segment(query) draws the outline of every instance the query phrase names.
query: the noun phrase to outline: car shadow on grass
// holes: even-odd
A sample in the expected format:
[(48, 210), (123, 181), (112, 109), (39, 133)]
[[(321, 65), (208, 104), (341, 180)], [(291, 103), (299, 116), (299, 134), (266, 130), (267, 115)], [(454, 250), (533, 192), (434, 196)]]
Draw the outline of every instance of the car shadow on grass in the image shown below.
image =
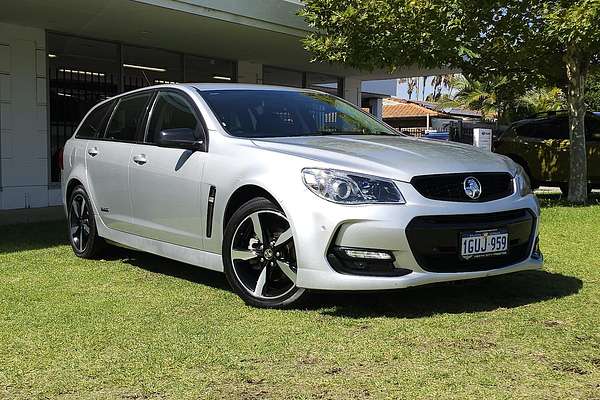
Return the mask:
[(319, 310), (326, 315), (353, 318), (384, 317), (407, 318), (421, 318), (443, 313), (453, 314), (492, 311), (502, 309), (508, 309), (572, 295), (578, 293), (584, 285), (579, 278), (543, 271), (526, 271), (506, 275), (463, 281), (441, 283), (392, 291), (378, 292), (325, 292), (313, 293), (297, 309)]
[[(297, 304), (290, 308), (296, 310), (318, 311), (325, 315), (353, 318), (386, 317), (403, 318), (421, 318), (443, 313), (457, 314), (508, 309), (568, 296), (578, 293), (584, 285), (579, 278), (543, 271), (526, 271), (506, 275), (463, 281), (447, 282), (391, 291), (371, 292), (337, 292), (311, 291)], [(185, 280), (223, 290), (232, 291), (227, 282), (224, 274), (145, 253), (122, 249), (116, 249), (112, 252), (114, 258), (130, 265), (150, 272)]]
[(127, 264), (141, 269), (146, 271), (189, 281), (195, 283), (223, 290), (231, 290), (223, 273), (179, 262), (158, 256), (133, 250), (119, 248), (115, 248), (110, 251), (110, 255), (105, 258), (110, 259), (118, 259)]

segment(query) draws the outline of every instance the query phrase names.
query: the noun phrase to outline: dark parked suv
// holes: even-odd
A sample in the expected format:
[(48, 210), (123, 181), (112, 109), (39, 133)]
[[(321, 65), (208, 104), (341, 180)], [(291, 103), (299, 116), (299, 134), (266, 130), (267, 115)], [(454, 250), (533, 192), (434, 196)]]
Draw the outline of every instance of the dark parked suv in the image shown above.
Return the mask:
[[(560, 186), (563, 193), (567, 193), (569, 174), (570, 146), (568, 117), (566, 113), (555, 113), (514, 122), (505, 133), (501, 135), (495, 145), (495, 152), (508, 156), (521, 165), (530, 176), (534, 188), (541, 185)], [(588, 178), (590, 190), (594, 188), (600, 188), (600, 113), (588, 113), (585, 120), (588, 163)]]

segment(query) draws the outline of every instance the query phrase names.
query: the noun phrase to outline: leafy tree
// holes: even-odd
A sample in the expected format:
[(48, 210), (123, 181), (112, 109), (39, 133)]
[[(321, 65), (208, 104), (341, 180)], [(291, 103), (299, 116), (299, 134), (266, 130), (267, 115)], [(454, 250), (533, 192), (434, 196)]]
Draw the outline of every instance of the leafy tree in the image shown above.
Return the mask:
[(558, 111), (566, 109), (566, 99), (563, 90), (557, 87), (545, 87), (541, 88), (536, 88), (532, 89), (527, 92), (517, 100), (519, 108), (529, 114), (532, 114), (549, 111)]
[(454, 107), (480, 111), (485, 118), (496, 118), (503, 122), (510, 122), (511, 120), (523, 118), (532, 114), (549, 111), (565, 110), (565, 97), (563, 91), (556, 87), (533, 88), (515, 98), (505, 98), (501, 101), (498, 97), (498, 88), (502, 88), (507, 81), (507, 77), (495, 77), (488, 81), (481, 81), (459, 74), (451, 77), (449, 83), (454, 89), (453, 95), (441, 97), (435, 100), (443, 107)]
[(586, 105), (590, 111), (600, 111), (600, 71), (590, 71), (590, 72), (586, 80), (586, 86), (585, 101)]
[(585, 80), (590, 64), (600, 57), (600, 0), (315, 0), (306, 0), (306, 7), (300, 12), (315, 30), (305, 41), (306, 48), (313, 53), (316, 61), (339, 62), (366, 69), (385, 68), (392, 70), (414, 64), (424, 67), (446, 66), (450, 69), (458, 69), (483, 81), (495, 76), (508, 77), (505, 83), (496, 89), (498, 99), (516, 98), (517, 92), (525, 93), (528, 89), (552, 84), (558, 86), (567, 85), (567, 99), (570, 123), (571, 153), (569, 200), (578, 203), (587, 202), (587, 168), (584, 126), (585, 106), (584, 98)]

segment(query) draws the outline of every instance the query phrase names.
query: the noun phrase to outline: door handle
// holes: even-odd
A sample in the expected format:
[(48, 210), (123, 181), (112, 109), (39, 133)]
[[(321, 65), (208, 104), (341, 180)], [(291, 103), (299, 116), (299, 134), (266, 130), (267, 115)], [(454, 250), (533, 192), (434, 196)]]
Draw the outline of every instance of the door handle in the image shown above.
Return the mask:
[(89, 148), (87, 151), (90, 156), (93, 157), (94, 157), (99, 154), (98, 148), (96, 147), (92, 147), (94, 148)]
[(144, 154), (140, 154), (133, 157), (133, 161), (138, 164), (140, 165), (144, 165), (147, 161), (146, 157)]

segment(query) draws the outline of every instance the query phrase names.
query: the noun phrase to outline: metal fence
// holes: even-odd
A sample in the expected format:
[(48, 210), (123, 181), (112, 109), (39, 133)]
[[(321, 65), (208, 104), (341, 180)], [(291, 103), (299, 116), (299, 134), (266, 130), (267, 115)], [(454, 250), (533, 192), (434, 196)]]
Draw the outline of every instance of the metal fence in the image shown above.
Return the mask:
[(398, 130), (402, 133), (419, 138), (426, 134), (427, 129), (425, 128), (399, 128)]

